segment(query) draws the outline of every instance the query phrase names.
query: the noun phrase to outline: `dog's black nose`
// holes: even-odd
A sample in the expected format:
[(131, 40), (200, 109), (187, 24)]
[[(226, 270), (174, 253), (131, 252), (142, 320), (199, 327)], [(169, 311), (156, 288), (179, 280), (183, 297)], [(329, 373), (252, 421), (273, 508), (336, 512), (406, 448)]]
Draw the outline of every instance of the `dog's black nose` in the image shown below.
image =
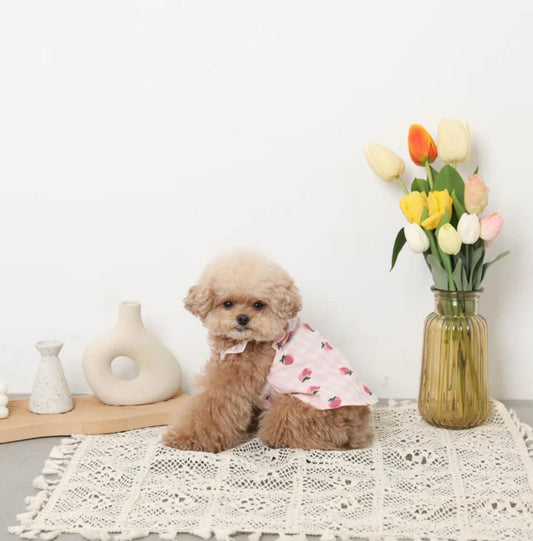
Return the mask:
[(239, 325), (244, 326), (245, 326), (249, 323), (250, 317), (245, 314), (241, 314), (237, 316), (236, 319)]

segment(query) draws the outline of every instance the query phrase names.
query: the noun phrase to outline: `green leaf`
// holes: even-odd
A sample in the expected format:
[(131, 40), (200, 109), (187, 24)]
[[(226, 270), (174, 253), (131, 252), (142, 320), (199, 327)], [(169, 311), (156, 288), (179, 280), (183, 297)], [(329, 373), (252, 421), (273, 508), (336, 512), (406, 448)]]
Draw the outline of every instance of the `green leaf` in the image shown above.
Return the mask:
[(464, 266), (463, 265), (462, 274), (462, 278), (463, 288), (466, 292), (467, 291), (469, 290), (468, 281), (466, 270)]
[(479, 264), (473, 273), (473, 290), (477, 290), (480, 288), (483, 276), (483, 265)]
[(457, 223), (458, 222), (460, 218), (466, 211), (465, 207), (457, 197), (455, 190), (451, 193), (451, 194), (453, 202), (453, 207), (455, 211), (455, 215), (457, 219)]
[(416, 191), (424, 193), (428, 194), (429, 190), (429, 184), (427, 180), (418, 178), (415, 178), (412, 183), (411, 186), (411, 192)]
[(431, 254), (427, 254), (427, 262), (431, 269), (432, 274), (436, 288), (443, 290), (448, 290), (448, 277), (446, 272), (437, 259)]
[(472, 257), (472, 261), (471, 272), (469, 280), (469, 289), (474, 290), (478, 289), (481, 281), (482, 273), (483, 262), (485, 254), (485, 250), (484, 241), (480, 238), (474, 245), (474, 252)]
[(496, 258), (489, 262), (483, 264), (483, 268), (481, 276), (480, 284), (484, 279), (487, 269), (496, 262), (500, 260), (506, 256), (510, 253), (510, 251), (506, 251), (501, 253), (496, 257)]
[(476, 166), (476, 167), (473, 174), (478, 174), (479, 166)]
[(431, 254), (437, 261), (440, 265), (440, 258), (439, 251), (435, 237), (434, 233), (432, 230), (428, 230), (424, 229), (425, 232), (428, 238), (430, 243), (430, 247), (428, 251), (431, 253)]
[(399, 254), (406, 242), (406, 239), (403, 227), (399, 230), (395, 240), (393, 249), (391, 266), (390, 270), (391, 272), (394, 267)]
[(442, 190), (447, 189), (450, 195), (455, 191), (457, 199), (462, 203), (464, 200), (464, 190), (465, 186), (464, 181), (459, 173), (451, 165), (447, 164), (440, 171), (434, 184), (434, 190)]
[(463, 284), (463, 273), (464, 267), (461, 259), (458, 259), (454, 270), (453, 271), (452, 276), (457, 289), (458, 290), (463, 292), (466, 288), (467, 284)]
[(454, 256), (456, 267), (460, 263), (462, 268), (461, 269), (461, 279), (462, 287), (459, 289), (467, 291), (470, 290), (468, 274), (467, 259), (466, 255), (462, 249), (459, 253)]

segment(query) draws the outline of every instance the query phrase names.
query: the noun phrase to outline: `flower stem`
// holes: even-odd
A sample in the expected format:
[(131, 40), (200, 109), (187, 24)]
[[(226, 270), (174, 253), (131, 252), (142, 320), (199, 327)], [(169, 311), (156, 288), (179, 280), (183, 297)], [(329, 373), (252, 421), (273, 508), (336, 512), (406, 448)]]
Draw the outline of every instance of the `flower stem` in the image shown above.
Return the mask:
[(429, 186), (431, 192), (433, 189), (433, 178), (429, 161), (426, 161), (425, 164), (426, 169), (427, 173)]
[(424, 228), (425, 233), (428, 237), (430, 244), (430, 250), (432, 254), (437, 260), (440, 263), (442, 263), (442, 259), (440, 256), (433, 231)]
[(471, 245), (467, 244), (465, 244), (465, 269), (466, 275), (468, 280), (470, 280), (471, 274), (471, 259), (472, 261), (471, 252)]
[(448, 274), (449, 285), (449, 289), (452, 291), (456, 291), (456, 288), (452, 273), (451, 261), (449, 256), (447, 257), (443, 256), (443, 262), (445, 267)]
[(409, 193), (405, 185), (400, 176), (397, 176), (396, 179), (401, 187), (404, 193), (404, 194), (408, 195)]

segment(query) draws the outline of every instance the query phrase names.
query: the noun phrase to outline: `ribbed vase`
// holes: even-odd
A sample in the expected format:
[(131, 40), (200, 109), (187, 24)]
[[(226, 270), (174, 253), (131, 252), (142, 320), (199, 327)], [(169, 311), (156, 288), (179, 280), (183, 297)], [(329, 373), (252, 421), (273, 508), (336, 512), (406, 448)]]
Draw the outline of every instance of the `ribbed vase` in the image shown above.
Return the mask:
[(425, 320), (422, 362), (418, 406), (421, 416), (432, 425), (455, 429), (474, 427), (484, 422), (489, 414), (488, 380), (487, 369), (487, 325), (485, 320), (478, 312), (478, 303), (481, 291), (464, 291), (456, 292), (433, 289), (435, 297), (435, 309)]

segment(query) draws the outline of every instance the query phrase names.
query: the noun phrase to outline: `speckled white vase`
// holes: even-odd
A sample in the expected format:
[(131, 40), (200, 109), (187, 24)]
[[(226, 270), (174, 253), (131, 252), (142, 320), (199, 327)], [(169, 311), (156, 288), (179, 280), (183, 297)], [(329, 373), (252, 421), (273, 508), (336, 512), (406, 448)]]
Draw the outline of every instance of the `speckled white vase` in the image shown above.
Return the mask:
[[(84, 354), (83, 367), (87, 382), (97, 397), (105, 403), (112, 405), (131, 405), (151, 403), (165, 400), (173, 396), (181, 384), (181, 368), (175, 356), (145, 328), (142, 320), (140, 303), (133, 301), (120, 303), (118, 323), (111, 331), (89, 347)], [(138, 368), (138, 375), (132, 379), (123, 379), (114, 374), (111, 367), (112, 361), (118, 356), (125, 356), (135, 361)]]
[(41, 361), (39, 365), (28, 407), (30, 411), (40, 414), (56, 414), (68, 412), (73, 409), (73, 404), (72, 399), (58, 355), (64, 343), (56, 341), (41, 341), (36, 344), (37, 349), (41, 355)]

